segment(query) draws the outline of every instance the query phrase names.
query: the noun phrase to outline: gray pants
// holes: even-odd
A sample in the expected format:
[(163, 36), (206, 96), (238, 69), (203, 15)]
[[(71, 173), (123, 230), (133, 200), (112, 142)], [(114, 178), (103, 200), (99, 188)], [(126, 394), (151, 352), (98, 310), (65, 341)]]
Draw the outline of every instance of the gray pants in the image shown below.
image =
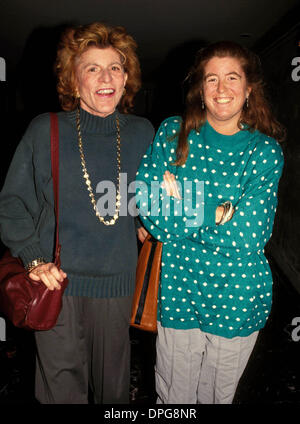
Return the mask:
[(92, 390), (95, 403), (129, 403), (130, 365), (130, 355), (129, 322), (132, 298), (128, 297), (101, 299), (81, 297), (64, 296), (62, 309), (56, 326), (52, 330), (35, 332), (35, 336), (37, 348), (36, 379), (35, 389), (36, 397), (39, 402), (49, 404), (88, 404), (88, 387)]
[(239, 380), (242, 375), (257, 339), (258, 331), (247, 337), (237, 337), (229, 339), (203, 332), (199, 329), (179, 330), (162, 327), (158, 322), (158, 334), (156, 343), (157, 355), (155, 371), (156, 389), (158, 397), (157, 403), (174, 404), (228, 404), (232, 403)]

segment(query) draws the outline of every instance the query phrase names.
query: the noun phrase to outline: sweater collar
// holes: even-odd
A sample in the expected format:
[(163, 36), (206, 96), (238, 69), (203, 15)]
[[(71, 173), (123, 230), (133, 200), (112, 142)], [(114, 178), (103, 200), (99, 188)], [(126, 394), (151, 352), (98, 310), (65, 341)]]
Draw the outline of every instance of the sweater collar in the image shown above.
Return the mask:
[(244, 145), (249, 143), (249, 137), (250, 133), (246, 126), (244, 126), (244, 129), (239, 131), (232, 135), (225, 135), (218, 132), (210, 125), (208, 121), (206, 121), (202, 128), (202, 133), (207, 145), (209, 145), (217, 147), (221, 147), (226, 150), (232, 149), (236, 146)]
[[(110, 135), (116, 133), (116, 117), (120, 118), (119, 119), (120, 128), (124, 127), (127, 123), (128, 119), (126, 115), (122, 114), (116, 110), (111, 114), (104, 118), (91, 114), (84, 110), (85, 109), (80, 108), (80, 122), (81, 132), (87, 134), (93, 134)], [(77, 110), (68, 112), (68, 116), (72, 123), (76, 128), (76, 118)]]

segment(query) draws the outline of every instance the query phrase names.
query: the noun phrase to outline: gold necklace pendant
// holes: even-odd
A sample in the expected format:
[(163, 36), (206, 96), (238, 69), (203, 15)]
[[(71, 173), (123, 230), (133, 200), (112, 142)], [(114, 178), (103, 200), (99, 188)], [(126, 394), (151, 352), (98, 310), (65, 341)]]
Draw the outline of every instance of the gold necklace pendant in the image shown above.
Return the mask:
[(96, 204), (89, 175), (87, 171), (86, 163), (85, 158), (83, 151), (83, 146), (81, 133), (80, 122), (80, 111), (78, 107), (77, 109), (76, 119), (78, 138), (78, 143), (83, 175), (87, 188), (92, 205), (96, 215), (101, 223), (108, 226), (115, 224), (119, 217), (120, 208), (121, 204), (120, 185), (121, 163), (121, 140), (120, 133), (119, 120), (116, 115), (117, 140), (117, 187), (115, 207), (115, 211), (114, 215), (111, 219), (105, 220), (100, 214)]

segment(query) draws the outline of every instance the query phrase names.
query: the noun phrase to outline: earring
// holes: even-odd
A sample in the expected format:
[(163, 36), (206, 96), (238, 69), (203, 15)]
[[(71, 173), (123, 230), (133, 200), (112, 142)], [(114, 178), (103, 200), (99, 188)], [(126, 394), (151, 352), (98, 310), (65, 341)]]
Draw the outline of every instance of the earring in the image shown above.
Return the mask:
[(202, 104), (201, 105), (203, 111), (205, 109), (205, 105), (202, 97), (201, 100)]
[(79, 99), (80, 97), (80, 95), (78, 89), (76, 89), (74, 95), (75, 98)]
[(246, 99), (246, 108), (250, 107), (249, 106), (249, 96), (247, 96)]

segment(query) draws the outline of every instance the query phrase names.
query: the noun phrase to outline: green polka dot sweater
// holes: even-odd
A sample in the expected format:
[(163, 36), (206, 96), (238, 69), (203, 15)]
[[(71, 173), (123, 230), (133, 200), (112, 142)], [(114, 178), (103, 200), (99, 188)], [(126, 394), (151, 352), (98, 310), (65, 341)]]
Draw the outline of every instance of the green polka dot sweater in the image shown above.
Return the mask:
[[(275, 140), (257, 131), (251, 132), (245, 129), (231, 136), (219, 134), (206, 122), (199, 132), (192, 130), (188, 137), (189, 153), (186, 163), (182, 166), (175, 166), (177, 138), (181, 122), (181, 117), (170, 117), (162, 123), (152, 144), (143, 158), (137, 174), (137, 203), (144, 226), (154, 237), (163, 243), (161, 278), (158, 306), (158, 319), (163, 326), (178, 329), (199, 328), (203, 331), (228, 338), (239, 336), (247, 336), (263, 327), (269, 315), (272, 301), (272, 275), (264, 253), (264, 247), (271, 235), (277, 202), (277, 189), (283, 166), (283, 156), (281, 148)], [(215, 209), (226, 200), (231, 200), (235, 210), (233, 218), (223, 225), (215, 225)], [(164, 174), (167, 170), (174, 174), (180, 191), (181, 199), (168, 196), (162, 183)]]

